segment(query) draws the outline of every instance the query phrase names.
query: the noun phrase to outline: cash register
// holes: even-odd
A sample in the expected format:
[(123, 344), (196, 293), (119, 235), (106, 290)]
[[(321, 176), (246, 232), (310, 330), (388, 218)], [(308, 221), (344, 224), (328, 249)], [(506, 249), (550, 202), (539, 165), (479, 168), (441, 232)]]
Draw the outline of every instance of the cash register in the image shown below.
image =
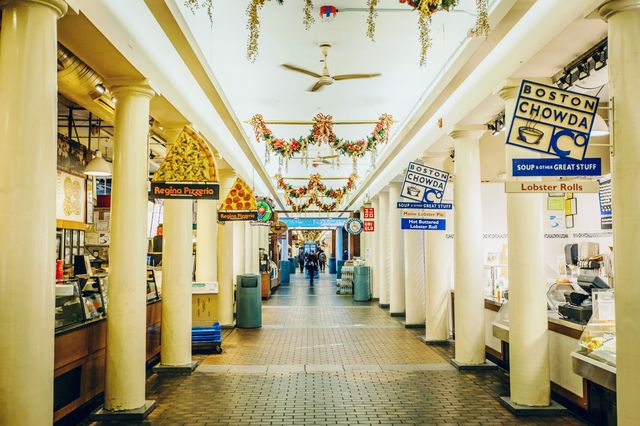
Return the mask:
[(578, 275), (577, 285), (584, 291), (582, 292), (566, 292), (565, 297), (567, 303), (558, 306), (558, 311), (561, 316), (572, 321), (584, 324), (588, 322), (592, 314), (592, 291), (595, 289), (609, 289), (608, 285), (603, 279), (596, 275)]

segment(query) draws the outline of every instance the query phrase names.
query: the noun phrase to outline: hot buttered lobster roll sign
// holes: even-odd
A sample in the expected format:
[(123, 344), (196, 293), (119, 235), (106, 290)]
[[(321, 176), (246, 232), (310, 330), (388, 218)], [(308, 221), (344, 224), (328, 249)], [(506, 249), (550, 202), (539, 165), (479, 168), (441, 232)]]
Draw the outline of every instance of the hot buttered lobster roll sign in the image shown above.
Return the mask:
[(170, 147), (164, 160), (152, 178), (150, 193), (152, 198), (173, 199), (219, 199), (218, 171), (214, 156), (205, 140), (195, 132), (187, 127), (185, 127), (174, 144)]

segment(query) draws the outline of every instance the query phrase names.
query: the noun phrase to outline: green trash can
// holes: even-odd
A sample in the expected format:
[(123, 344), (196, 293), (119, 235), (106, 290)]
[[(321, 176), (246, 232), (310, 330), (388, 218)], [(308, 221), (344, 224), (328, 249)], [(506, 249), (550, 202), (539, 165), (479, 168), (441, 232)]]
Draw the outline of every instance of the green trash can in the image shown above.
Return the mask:
[(280, 261), (280, 280), (281, 284), (289, 283), (290, 281), (290, 264), (289, 260), (285, 260), (287, 261)]
[(354, 276), (353, 301), (367, 301), (371, 300), (370, 272), (371, 268), (368, 266), (356, 266), (354, 269)]
[(260, 275), (251, 274), (237, 276), (237, 301), (236, 324), (237, 328), (260, 328), (262, 324), (261, 289)]
[(297, 265), (298, 265), (297, 258), (289, 258), (290, 268), (289, 267), (290, 274), (295, 274)]

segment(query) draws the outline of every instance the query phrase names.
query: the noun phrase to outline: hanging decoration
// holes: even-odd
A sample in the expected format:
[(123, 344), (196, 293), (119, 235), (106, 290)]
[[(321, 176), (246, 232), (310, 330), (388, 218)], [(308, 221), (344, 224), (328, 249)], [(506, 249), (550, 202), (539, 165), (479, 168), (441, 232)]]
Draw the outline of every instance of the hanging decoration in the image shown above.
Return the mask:
[[(427, 51), (431, 45), (430, 32), (431, 15), (441, 11), (448, 11), (457, 5), (460, 0), (399, 0), (400, 3), (405, 3), (416, 10), (420, 13), (419, 22), (420, 40), (421, 46), (420, 65), (424, 66), (426, 62)], [(490, 26), (488, 18), (488, 0), (476, 0), (477, 17), (475, 25), (472, 31), (475, 36), (487, 36), (490, 30)]]
[(367, 19), (367, 36), (371, 41), (375, 41), (376, 20), (378, 16), (378, 14), (376, 9), (378, 4), (378, 0), (367, 0), (368, 4), (369, 13)]
[(197, 9), (205, 8), (210, 22), (212, 25), (213, 21), (213, 0), (184, 0), (184, 4), (194, 15)]
[(307, 210), (312, 206), (316, 206), (320, 211), (325, 212), (331, 212), (336, 210), (337, 206), (337, 202), (327, 203), (322, 202), (317, 195), (314, 194), (309, 197), (301, 204), (297, 204), (289, 197), (285, 196), (285, 200), (287, 204), (291, 207), (292, 212), (303, 212)]
[(307, 31), (310, 30), (310, 29), (312, 25), (315, 21), (312, 14), (314, 8), (313, 1), (311, 0), (304, 0), (305, 2), (303, 21), (304, 26)]
[(346, 184), (339, 188), (327, 188), (323, 182), (320, 174), (312, 174), (307, 184), (299, 187), (295, 187), (286, 182), (284, 178), (279, 174), (275, 176), (278, 188), (285, 190), (285, 198), (298, 199), (307, 196), (313, 196), (329, 198), (334, 200), (340, 205), (347, 194), (356, 188), (356, 184), (358, 177), (354, 172), (347, 180)]
[(249, 122), (254, 130), (256, 140), (267, 144), (265, 160), (268, 164), (270, 157), (270, 152), (274, 152), (286, 161), (297, 154), (302, 154), (304, 158), (308, 158), (308, 150), (310, 146), (315, 145), (327, 144), (333, 150), (341, 155), (350, 157), (354, 163), (354, 173), (356, 159), (364, 156), (367, 152), (371, 152), (374, 160), (378, 145), (386, 143), (389, 137), (390, 128), (393, 123), (393, 116), (383, 113), (375, 124), (375, 128), (370, 135), (356, 141), (338, 138), (333, 131), (333, 118), (329, 115), (318, 114), (314, 118), (314, 124), (308, 135), (286, 140), (275, 137), (264, 121), (262, 115), (256, 113)]

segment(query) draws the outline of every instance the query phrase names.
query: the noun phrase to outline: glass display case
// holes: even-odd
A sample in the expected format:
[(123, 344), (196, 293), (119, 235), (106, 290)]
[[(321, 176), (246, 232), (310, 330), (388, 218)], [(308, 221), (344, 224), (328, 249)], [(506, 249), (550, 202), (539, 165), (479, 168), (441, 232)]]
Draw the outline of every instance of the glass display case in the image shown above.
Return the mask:
[(576, 352), (583, 355), (614, 367), (616, 366), (616, 332), (615, 315), (614, 294), (614, 290), (603, 290), (592, 292), (593, 304), (593, 314), (579, 340), (579, 347)]
[(83, 275), (85, 276), (78, 276), (85, 315), (85, 320), (91, 320), (103, 317), (106, 315), (106, 301), (104, 298), (104, 290), (103, 277)]
[(592, 382), (612, 391), (616, 392), (616, 335), (614, 289), (596, 291), (592, 292), (593, 302), (593, 314), (585, 328), (579, 340), (578, 346), (572, 355), (573, 372)]
[(78, 284), (78, 280), (65, 280), (64, 282), (55, 286), (56, 293), (55, 316), (55, 328), (57, 329), (71, 325), (84, 322), (85, 318), (84, 311), (84, 306)]

